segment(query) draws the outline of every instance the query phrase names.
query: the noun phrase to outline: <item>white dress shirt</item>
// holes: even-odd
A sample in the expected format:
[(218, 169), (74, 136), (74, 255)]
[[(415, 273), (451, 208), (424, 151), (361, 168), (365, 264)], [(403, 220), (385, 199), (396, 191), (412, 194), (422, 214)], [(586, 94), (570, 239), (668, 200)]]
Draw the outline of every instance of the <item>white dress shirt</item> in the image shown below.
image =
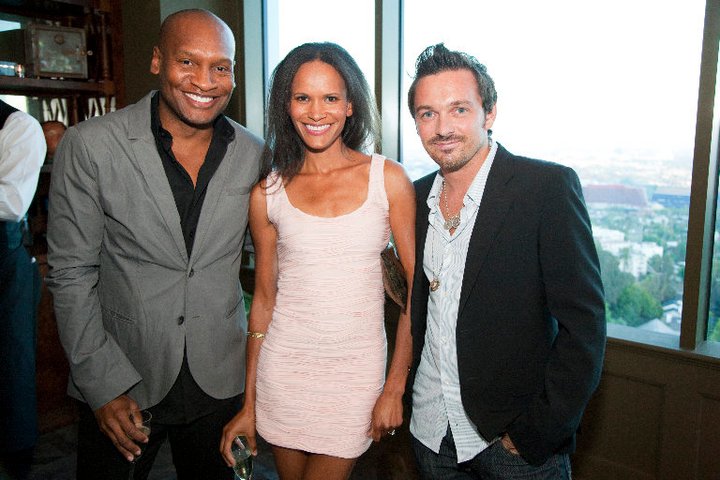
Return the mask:
[(444, 227), (445, 220), (438, 206), (443, 179), (439, 172), (426, 200), (430, 210), (428, 217), (429, 227), (424, 249), (423, 268), (429, 280), (439, 279), (439, 289), (429, 292), (427, 324), (424, 346), (413, 389), (413, 410), (410, 427), (413, 436), (437, 454), (449, 423), (455, 443), (458, 462), (468, 461), (486, 448), (494, 439), (486, 440), (480, 435), (462, 405), (457, 359), (456, 326), (461, 289), (470, 239), (491, 166), (497, 150), (497, 142), (492, 142), (491, 150), (465, 195), (460, 215), (462, 221), (452, 236)]
[(42, 129), (38, 121), (24, 112), (19, 111), (11, 114), (0, 131), (0, 221), (18, 222), (24, 217), (36, 191), (40, 170), (45, 158), (46, 144)]

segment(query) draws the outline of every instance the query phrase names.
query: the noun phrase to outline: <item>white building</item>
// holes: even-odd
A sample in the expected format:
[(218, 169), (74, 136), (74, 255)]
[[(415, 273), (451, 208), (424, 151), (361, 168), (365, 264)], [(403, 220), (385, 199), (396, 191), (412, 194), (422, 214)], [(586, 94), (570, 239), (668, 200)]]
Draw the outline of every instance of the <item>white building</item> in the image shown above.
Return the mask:
[(625, 233), (621, 231), (609, 229), (601, 227), (593, 227), (593, 233), (595, 238), (600, 245), (602, 249), (611, 253), (618, 258), (620, 270), (631, 274), (637, 278), (647, 273), (649, 260), (654, 256), (663, 256), (663, 247), (651, 242), (629, 242), (625, 240)]

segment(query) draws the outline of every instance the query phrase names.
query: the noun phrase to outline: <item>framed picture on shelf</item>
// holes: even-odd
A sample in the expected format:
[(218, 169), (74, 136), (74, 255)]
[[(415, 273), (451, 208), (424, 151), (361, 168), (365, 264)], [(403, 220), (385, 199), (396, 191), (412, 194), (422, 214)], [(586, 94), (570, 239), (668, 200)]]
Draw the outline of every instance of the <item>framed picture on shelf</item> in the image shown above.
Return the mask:
[(26, 29), (26, 76), (57, 78), (75, 78), (88, 79), (88, 72), (87, 51), (85, 30), (81, 28), (64, 27), (30, 23)]

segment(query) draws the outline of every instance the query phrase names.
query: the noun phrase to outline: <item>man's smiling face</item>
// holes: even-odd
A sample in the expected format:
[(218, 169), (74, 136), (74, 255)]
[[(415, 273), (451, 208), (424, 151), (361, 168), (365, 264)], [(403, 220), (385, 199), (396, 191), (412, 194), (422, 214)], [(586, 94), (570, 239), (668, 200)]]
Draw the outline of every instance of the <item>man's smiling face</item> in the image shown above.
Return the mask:
[(154, 48), (151, 66), (151, 73), (159, 75), (161, 99), (160, 106), (160, 117), (163, 127), (172, 133), (176, 129), (199, 128), (207, 128), (223, 112), (229, 101), (235, 86), (233, 69), (235, 49), (234, 38), (228, 28), (207, 15), (197, 13), (180, 17), (168, 28), (158, 47)]

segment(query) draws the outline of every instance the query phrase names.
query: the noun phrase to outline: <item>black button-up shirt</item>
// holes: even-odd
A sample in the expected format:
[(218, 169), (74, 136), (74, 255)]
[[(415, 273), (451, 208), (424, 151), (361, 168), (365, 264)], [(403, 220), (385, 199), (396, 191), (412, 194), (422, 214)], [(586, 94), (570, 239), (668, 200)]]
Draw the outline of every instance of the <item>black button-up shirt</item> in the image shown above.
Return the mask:
[[(159, 92), (152, 97), (151, 112), (151, 127), (167, 178), (173, 194), (178, 211), (188, 256), (192, 255), (194, 241), (199, 219), (208, 185), (225, 156), (229, 144), (234, 138), (234, 129), (222, 114), (214, 122), (212, 139), (204, 161), (199, 171), (196, 186), (182, 165), (177, 161), (172, 151), (172, 135), (161, 126), (158, 107), (160, 96)], [(163, 400), (152, 408), (153, 421), (162, 424), (179, 424), (188, 423), (217, 409), (226, 402), (235, 402), (238, 397), (219, 401), (210, 396), (200, 388), (190, 372), (185, 352), (182, 366), (174, 385)]]

